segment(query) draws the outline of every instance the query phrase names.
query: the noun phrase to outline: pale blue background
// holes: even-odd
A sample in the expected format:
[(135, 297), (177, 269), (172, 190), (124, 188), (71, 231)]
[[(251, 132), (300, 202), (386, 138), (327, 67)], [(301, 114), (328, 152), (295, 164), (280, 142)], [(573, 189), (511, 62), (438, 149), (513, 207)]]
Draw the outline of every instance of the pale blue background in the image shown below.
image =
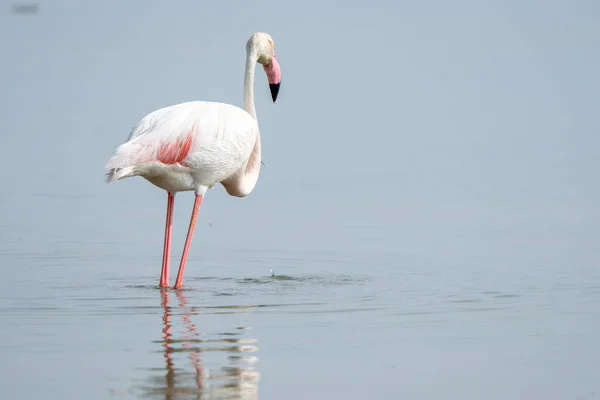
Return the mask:
[[(599, 137), (600, 3), (592, 1), (385, 1), (217, 2), (136, 0), (95, 2), (41, 1), (38, 15), (13, 15), (8, 1), (0, 1), (0, 150), (0, 266), (5, 286), (0, 296), (1, 338), (0, 386), (7, 397), (28, 399), (55, 392), (65, 398), (106, 398), (113, 374), (128, 382), (151, 364), (152, 341), (160, 337), (160, 295), (148, 286), (158, 282), (166, 195), (140, 178), (105, 185), (103, 171), (106, 161), (141, 117), (156, 108), (190, 100), (215, 100), (241, 105), (246, 40), (253, 31), (268, 31), (274, 38), (284, 78), (277, 104), (272, 107), (265, 75), (257, 69), (256, 106), (263, 138), (263, 160), (266, 165), (254, 194), (244, 199), (230, 198), (220, 186), (209, 193), (202, 207), (187, 274), (192, 290), (187, 299), (195, 306), (269, 303), (306, 304), (306, 314), (260, 309), (248, 323), (260, 338), (261, 398), (357, 398), (380, 391), (381, 397), (574, 399), (600, 389), (599, 306)], [(399, 317), (410, 311), (435, 314), (451, 303), (433, 301), (444, 294), (503, 312), (457, 313), (419, 326)], [(190, 193), (176, 196), (173, 268), (177, 265), (193, 200)], [(206, 298), (199, 278), (218, 275), (243, 280), (229, 288), (244, 298)], [(241, 289), (244, 277), (267, 277), (271, 269), (299, 279), (296, 285)], [(118, 318), (119, 308), (106, 308), (116, 296), (124, 307), (139, 307), (150, 301), (157, 315)], [(216, 316), (200, 325), (208, 332), (225, 323)], [(330, 283), (305, 287), (313, 276)], [(343, 274), (353, 283), (348, 287), (335, 284)], [(369, 299), (378, 306), (358, 313)], [(126, 285), (147, 287), (138, 294)], [(215, 292), (230, 290), (213, 283)], [(291, 350), (298, 340), (304, 351)]]

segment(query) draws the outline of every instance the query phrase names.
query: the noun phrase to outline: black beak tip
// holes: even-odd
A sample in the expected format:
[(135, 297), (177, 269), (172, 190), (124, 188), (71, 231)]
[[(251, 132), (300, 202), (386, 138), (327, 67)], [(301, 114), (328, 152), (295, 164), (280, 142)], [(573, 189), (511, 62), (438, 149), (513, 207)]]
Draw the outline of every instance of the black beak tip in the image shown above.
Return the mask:
[(278, 84), (269, 84), (271, 94), (273, 102), (274, 104), (276, 100), (277, 99), (280, 87), (280, 83), (276, 83)]

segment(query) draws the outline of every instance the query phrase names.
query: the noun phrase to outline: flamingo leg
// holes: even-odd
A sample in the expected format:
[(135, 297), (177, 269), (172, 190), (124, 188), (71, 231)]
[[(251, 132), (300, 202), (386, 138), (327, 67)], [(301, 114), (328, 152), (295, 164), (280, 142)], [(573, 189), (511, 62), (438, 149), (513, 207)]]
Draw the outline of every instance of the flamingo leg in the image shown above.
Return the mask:
[(159, 286), (163, 288), (169, 288), (169, 273), (170, 251), (171, 240), (172, 226), (172, 221), (174, 205), (174, 194), (168, 192), (167, 209), (166, 218), (165, 233), (163, 251), (162, 267), (161, 272), (160, 282)]
[(202, 200), (203, 196), (197, 194), (195, 198), (192, 214), (182, 256), (175, 284), (174, 289), (179, 289), (182, 285), (183, 276), (192, 239), (195, 229), (198, 214), (199, 210)]

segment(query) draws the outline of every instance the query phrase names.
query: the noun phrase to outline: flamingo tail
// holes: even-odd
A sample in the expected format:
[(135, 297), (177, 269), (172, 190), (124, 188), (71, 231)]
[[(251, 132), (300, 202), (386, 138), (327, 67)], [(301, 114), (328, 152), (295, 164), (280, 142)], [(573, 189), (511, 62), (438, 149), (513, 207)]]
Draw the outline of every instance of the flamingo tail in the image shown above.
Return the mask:
[(134, 172), (135, 166), (127, 166), (129, 167), (117, 168), (109, 168), (106, 173), (106, 182), (111, 183), (114, 181), (130, 177), (135, 175)]
[(138, 175), (137, 166), (145, 161), (144, 154), (139, 151), (144, 148), (138, 144), (129, 143), (125, 143), (118, 148), (116, 154), (112, 157), (110, 159), (106, 165), (105, 169), (106, 173), (106, 182), (109, 183), (122, 179)]

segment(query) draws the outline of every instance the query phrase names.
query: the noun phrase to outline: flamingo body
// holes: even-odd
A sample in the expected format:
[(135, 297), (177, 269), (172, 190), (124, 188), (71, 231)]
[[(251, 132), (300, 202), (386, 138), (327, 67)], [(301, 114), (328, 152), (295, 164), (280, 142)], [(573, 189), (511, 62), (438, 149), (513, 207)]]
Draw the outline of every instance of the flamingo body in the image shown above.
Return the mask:
[(156, 186), (167, 191), (167, 210), (160, 287), (169, 287), (169, 267), (174, 197), (177, 192), (195, 191), (195, 200), (178, 273), (174, 289), (181, 288), (184, 271), (201, 203), (206, 191), (220, 182), (231, 196), (245, 197), (253, 191), (259, 177), (261, 158), (261, 141), (254, 103), (254, 73), (257, 62), (262, 64), (268, 79), (272, 100), (276, 100), (279, 90), (281, 75), (279, 64), (275, 56), (274, 42), (268, 33), (255, 32), (246, 43), (246, 66), (244, 82), (244, 109), (228, 104), (216, 102), (194, 101), (161, 108), (146, 115), (132, 129), (126, 142), (120, 145), (106, 164), (107, 183), (134, 176), (141, 176)]
[(193, 101), (162, 108), (147, 114), (132, 130), (127, 141), (116, 149), (116, 153), (107, 163), (107, 182), (134, 176), (141, 176), (156, 186), (170, 192), (195, 191), (200, 194), (205, 194), (206, 190), (234, 175), (245, 165), (256, 142), (259, 130), (257, 121), (246, 111), (233, 105), (215, 102)]

